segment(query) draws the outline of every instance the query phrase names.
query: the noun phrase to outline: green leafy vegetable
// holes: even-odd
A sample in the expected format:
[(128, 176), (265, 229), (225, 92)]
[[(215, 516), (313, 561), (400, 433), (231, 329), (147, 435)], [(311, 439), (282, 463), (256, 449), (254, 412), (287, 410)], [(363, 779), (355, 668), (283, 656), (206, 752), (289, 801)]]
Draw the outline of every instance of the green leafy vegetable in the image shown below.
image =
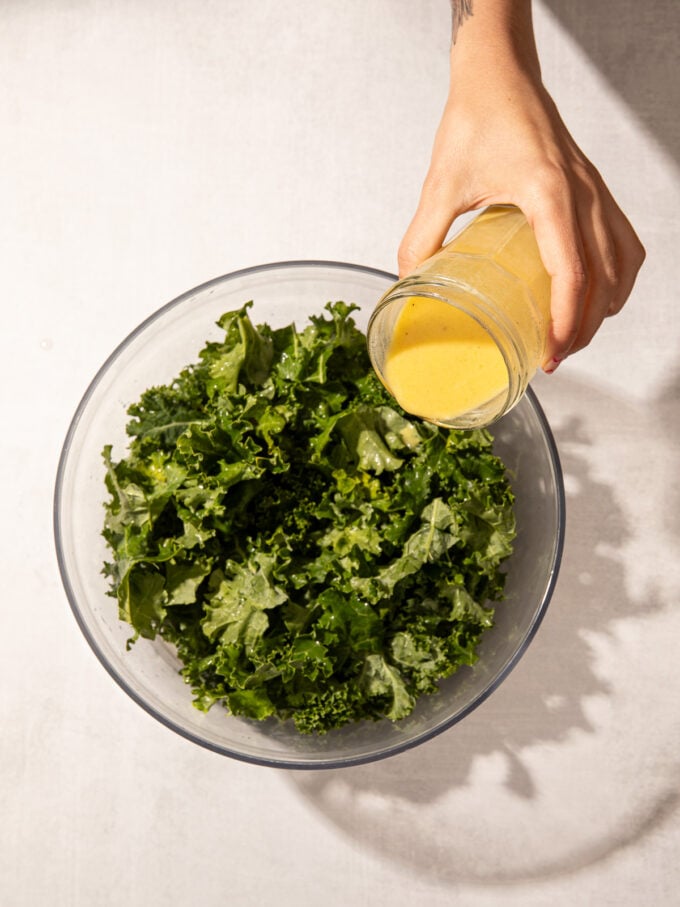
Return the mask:
[(109, 495), (103, 532), (113, 556), (104, 566), (122, 618), (134, 627), (134, 638), (160, 636), (175, 646), (197, 707), (206, 710), (218, 701), (233, 713), (255, 719), (292, 719), (301, 733), (321, 733), (360, 719), (401, 719), (412, 711), (418, 695), (435, 692), (441, 679), (474, 662), (480, 636), (493, 622), (493, 603), (502, 599), (504, 576), (500, 566), (511, 552), (514, 533), (513, 497), (487, 431), (450, 432), (405, 416), (371, 371), (364, 338), (351, 317), (353, 307), (336, 301), (299, 332), (293, 324), (277, 330), (251, 324), (249, 304), (220, 318), (225, 339), (205, 345), (196, 363), (185, 368), (169, 386), (149, 388), (129, 410), (129, 450), (122, 460), (113, 463), (110, 446), (103, 451)]

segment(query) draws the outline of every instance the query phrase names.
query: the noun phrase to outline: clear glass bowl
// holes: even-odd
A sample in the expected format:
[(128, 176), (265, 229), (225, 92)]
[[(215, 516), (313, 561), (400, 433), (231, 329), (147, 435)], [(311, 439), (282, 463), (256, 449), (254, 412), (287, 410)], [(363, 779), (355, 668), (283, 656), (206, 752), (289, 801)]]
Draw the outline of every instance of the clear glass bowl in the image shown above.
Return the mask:
[(507, 465), (516, 496), (518, 534), (513, 556), (507, 563), (507, 599), (497, 607), (495, 626), (484, 634), (478, 662), (442, 683), (439, 693), (421, 699), (412, 715), (400, 722), (364, 722), (318, 737), (299, 734), (293, 727), (272, 720), (257, 722), (231, 716), (218, 705), (205, 715), (193, 706), (191, 691), (178, 672), (180, 666), (171, 648), (164, 641), (140, 639), (127, 651), (131, 628), (118, 620), (116, 602), (107, 593), (108, 585), (100, 570), (108, 552), (101, 534), (106, 494), (101, 453), (105, 444), (112, 443), (114, 459), (123, 456), (126, 448), (126, 409), (148, 386), (167, 382), (195, 358), (207, 339), (220, 339), (217, 317), (253, 299), (252, 321), (279, 326), (295, 321), (300, 328), (331, 299), (359, 304), (355, 319), (364, 332), (373, 307), (396, 277), (364, 267), (332, 262), (300, 261), (262, 265), (217, 278), (175, 299), (146, 320), (119, 345), (97, 373), (76, 410), (63, 447), (56, 482), (54, 509), (55, 540), (62, 580), (76, 620), (94, 652), (115, 681), (142, 707), (172, 730), (216, 752), (253, 763), (290, 769), (337, 768), (383, 758), (417, 745), (454, 725), (483, 701), (501, 683), (528, 647), (548, 606), (559, 568), (564, 538), (564, 488), (557, 450), (547, 421), (531, 388), (515, 409), (494, 425), (495, 449)]

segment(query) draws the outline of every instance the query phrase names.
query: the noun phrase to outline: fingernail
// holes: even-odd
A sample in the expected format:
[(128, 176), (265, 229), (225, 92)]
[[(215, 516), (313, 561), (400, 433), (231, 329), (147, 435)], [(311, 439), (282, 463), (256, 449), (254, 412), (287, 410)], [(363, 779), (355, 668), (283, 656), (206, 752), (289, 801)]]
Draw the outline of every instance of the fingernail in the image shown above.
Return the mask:
[(544, 372), (547, 374), (552, 374), (558, 368), (559, 364), (563, 361), (564, 357), (560, 358), (552, 357), (548, 362), (543, 368)]

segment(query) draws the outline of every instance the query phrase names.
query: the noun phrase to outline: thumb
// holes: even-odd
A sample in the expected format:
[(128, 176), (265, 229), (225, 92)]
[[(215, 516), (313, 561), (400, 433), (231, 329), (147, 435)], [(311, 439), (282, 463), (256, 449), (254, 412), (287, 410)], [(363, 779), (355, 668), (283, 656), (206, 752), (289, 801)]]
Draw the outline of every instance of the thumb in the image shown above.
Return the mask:
[(444, 193), (431, 186), (426, 182), (415, 214), (399, 246), (398, 255), (399, 278), (404, 277), (414, 270), (419, 264), (439, 250), (453, 221), (465, 210), (464, 206), (451, 201), (450, 194), (450, 187), (447, 187), (446, 200), (442, 197)]

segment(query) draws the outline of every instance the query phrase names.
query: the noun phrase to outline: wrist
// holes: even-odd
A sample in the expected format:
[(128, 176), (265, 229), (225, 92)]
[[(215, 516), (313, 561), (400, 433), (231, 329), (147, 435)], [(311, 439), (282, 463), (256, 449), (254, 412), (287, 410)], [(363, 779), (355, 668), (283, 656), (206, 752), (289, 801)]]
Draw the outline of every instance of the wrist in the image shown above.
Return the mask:
[(531, 0), (479, 0), (474, 4), (472, 13), (456, 29), (450, 52), (450, 68), (452, 84), (469, 79), (477, 81), (491, 77), (507, 79), (516, 74), (540, 82), (541, 76), (539, 59), (534, 36), (531, 6)]

